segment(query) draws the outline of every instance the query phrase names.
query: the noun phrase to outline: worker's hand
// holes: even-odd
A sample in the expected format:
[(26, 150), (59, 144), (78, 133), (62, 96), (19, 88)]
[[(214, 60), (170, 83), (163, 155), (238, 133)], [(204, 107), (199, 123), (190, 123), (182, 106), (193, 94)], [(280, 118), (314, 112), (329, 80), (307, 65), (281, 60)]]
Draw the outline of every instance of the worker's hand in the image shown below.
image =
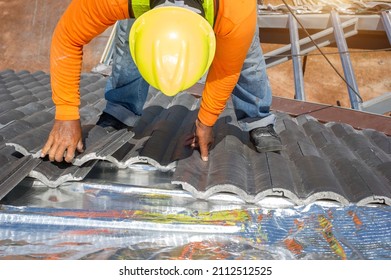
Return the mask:
[(209, 150), (214, 140), (213, 131), (213, 127), (204, 125), (197, 118), (195, 125), (196, 125), (196, 129), (194, 135), (190, 137), (187, 141), (187, 144), (191, 146), (193, 148), (199, 148), (201, 156), (202, 161), (208, 161), (208, 158)]
[(80, 120), (71, 120), (67, 121), (55, 120), (53, 127), (50, 133), (47, 141), (43, 148), (41, 153), (41, 157), (49, 156), (49, 160), (52, 161), (62, 162), (65, 157), (65, 162), (70, 162), (74, 159), (76, 148), (78, 152), (83, 152), (82, 133), (81, 127)]

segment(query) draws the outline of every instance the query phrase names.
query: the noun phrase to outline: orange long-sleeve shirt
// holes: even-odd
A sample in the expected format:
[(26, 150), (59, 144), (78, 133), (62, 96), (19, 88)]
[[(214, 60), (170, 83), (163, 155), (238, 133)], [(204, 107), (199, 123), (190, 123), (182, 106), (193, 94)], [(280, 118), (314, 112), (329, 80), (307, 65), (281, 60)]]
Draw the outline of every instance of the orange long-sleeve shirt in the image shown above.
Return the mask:
[[(73, 0), (61, 18), (54, 32), (52, 40), (50, 62), (51, 81), (53, 98), (56, 108), (55, 119), (60, 120), (72, 120), (79, 119), (80, 94), (79, 89), (83, 50), (83, 46), (118, 20), (129, 18), (128, 0)], [(225, 107), (227, 101), (238, 80), (240, 72), (254, 33), (256, 24), (256, 0), (225, 0), (219, 2), (219, 8), (214, 27), (216, 38), (216, 53), (212, 64), (210, 68), (203, 93), (201, 105), (198, 117), (203, 124), (210, 126), (214, 125), (218, 117)]]

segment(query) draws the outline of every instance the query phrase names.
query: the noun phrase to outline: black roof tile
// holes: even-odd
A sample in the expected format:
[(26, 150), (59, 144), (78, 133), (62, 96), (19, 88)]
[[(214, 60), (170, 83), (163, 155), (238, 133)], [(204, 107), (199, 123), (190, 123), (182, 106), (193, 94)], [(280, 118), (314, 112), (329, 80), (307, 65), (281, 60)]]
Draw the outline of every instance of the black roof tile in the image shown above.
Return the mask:
[(4, 77), (9, 74), (11, 73), (15, 73), (14, 70), (10, 69), (3, 69), (5, 70), (0, 70), (0, 77)]
[(51, 98), (51, 91), (48, 89), (42, 86), (41, 86), (30, 90), (30, 91), (33, 95), (35, 97), (39, 100), (44, 100), (48, 98)]
[(91, 130), (86, 131), (87, 126), (83, 126), (84, 131), (83, 132), (86, 136), (84, 137), (85, 141), (85, 152), (77, 156), (73, 162), (74, 165), (81, 166), (85, 163), (91, 160), (100, 159), (104, 160), (111, 155), (120, 148), (126, 143), (133, 137), (134, 133), (130, 132), (125, 129), (109, 133), (103, 128), (98, 126), (90, 126)]
[[(30, 123), (27, 122), (23, 120), (17, 120), (8, 124), (2, 128), (1, 129), (1, 134), (4, 140), (9, 140), (15, 137), (20, 136), (27, 132), (31, 129), (33, 128)], [(0, 145), (2, 144), (6, 144), (4, 143), (0, 143)]]
[(339, 145), (340, 143), (339, 139), (329, 130), (328, 129), (324, 129), (324, 130), (314, 133), (310, 136), (311, 139), (314, 144), (318, 149), (322, 149), (324, 146), (332, 144), (333, 145)]
[(354, 133), (355, 131), (353, 127), (347, 124), (341, 123), (330, 123), (329, 126), (336, 136), (340, 138), (345, 137), (343, 136), (347, 135), (351, 133)]
[(76, 166), (69, 163), (55, 163), (47, 161), (41, 161), (39, 165), (31, 171), (30, 170), (29, 176), (33, 178), (37, 179), (47, 186), (53, 188), (57, 187), (67, 182), (77, 181), (81, 181), (91, 170), (97, 162), (97, 160), (91, 160), (81, 166)]
[(341, 159), (354, 160), (356, 159), (356, 157), (352, 151), (348, 149), (343, 144), (339, 144), (329, 143), (325, 145), (324, 145), (320, 150), (324, 156), (328, 158), (328, 160), (332, 163), (334, 163)]
[[(6, 101), (10, 101), (14, 99), (14, 97), (7, 93), (3, 93), (3, 94), (0, 95), (0, 104), (6, 102)], [(0, 89), (0, 91), (3, 91), (4, 92), (4, 90)]]
[(38, 98), (35, 97), (31, 95), (27, 95), (20, 97), (13, 100), (19, 107), (21, 107), (32, 103), (38, 101)]
[[(42, 110), (33, 113), (34, 114), (25, 114), (24, 121), (28, 122), (29, 123), (34, 127), (38, 127), (45, 124), (50, 123), (53, 117), (53, 115), (47, 111), (45, 111), (42, 109), (45, 109), (41, 107)], [(40, 105), (40, 103), (37, 104)]]
[(39, 101), (41, 105), (42, 104), (44, 106), (46, 107), (44, 108), (52, 108), (53, 113), (54, 115), (54, 104), (51, 98), (47, 98), (41, 101)]
[[(27, 103), (27, 104), (23, 106), (19, 106), (18, 111), (19, 111), (26, 115), (32, 115), (35, 113), (40, 112), (45, 109), (46, 109), (46, 106), (40, 103), (36, 102), (30, 102), (32, 103)], [(37, 101), (36, 99), (35, 101)]]
[[(31, 125), (29, 130), (25, 132), (15, 136), (10, 139), (8, 139), (6, 145), (9, 146), (13, 146), (17, 151), (26, 156), (30, 155), (36, 158), (40, 158), (40, 151), (50, 132), (52, 126), (52, 122), (48, 122), (43, 125), (39, 126), (35, 126)], [(49, 119), (50, 121), (52, 117)]]
[[(294, 118), (282, 112), (276, 112), (277, 118), (276, 129), (282, 140), (285, 149), (279, 153), (256, 153), (248, 134), (239, 128), (231, 101), (214, 126), (215, 141), (207, 162), (202, 162), (198, 151), (194, 151), (185, 145), (186, 137), (194, 132), (194, 125), (200, 100), (186, 93), (181, 93), (174, 97), (168, 97), (151, 89), (142, 116), (131, 132), (124, 130), (109, 132), (95, 124), (105, 105), (103, 94), (106, 79), (96, 74), (82, 73), (80, 86), (81, 98), (81, 115), (85, 152), (77, 156), (72, 164), (55, 163), (39, 158), (39, 152), (50, 131), (54, 112), (50, 88), (50, 76), (42, 72), (34, 72), (5, 70), (0, 72), (0, 154), (0, 160), (10, 166), (23, 166), (16, 172), (9, 171), (9, 179), (0, 189), (10, 190), (26, 176), (36, 178), (50, 187), (56, 187), (66, 182), (83, 180), (99, 160), (109, 161), (119, 168), (126, 168), (136, 163), (146, 163), (164, 171), (173, 171), (172, 183), (180, 185), (195, 197), (205, 199), (216, 193), (229, 192), (236, 194), (247, 202), (256, 202), (270, 196), (284, 197), (296, 204), (306, 204), (322, 199), (334, 200), (342, 204), (355, 203), (359, 204), (384, 203), (391, 205), (391, 138), (374, 130), (357, 131), (349, 125), (341, 123), (321, 123), (312, 117), (304, 115)], [(25, 162), (34, 161), (35, 166), (29, 170)], [(7, 172), (5, 168), (0, 175), (7, 179)]]
[(21, 182), (30, 172), (30, 171), (36, 167), (40, 160), (34, 159), (30, 156), (24, 157), (17, 157), (15, 154), (15, 150), (11, 147), (4, 147), (4, 146), (0, 148), (0, 163), (2, 167), (0, 170), (0, 199), (1, 199), (12, 190), (14, 186)]
[(388, 184), (391, 185), (391, 171), (390, 173), (391, 167), (391, 162), (385, 162), (377, 166), (377, 170), (388, 180)]
[[(126, 130), (110, 133), (100, 127), (91, 126), (91, 119), (95, 123), (104, 106), (102, 100), (103, 86), (105, 79), (100, 75), (83, 75), (87, 84), (98, 82), (101, 90), (94, 92), (82, 97), (82, 101), (89, 104), (81, 109), (81, 116), (83, 123), (83, 132), (86, 145), (86, 151), (75, 159), (74, 166), (70, 164), (55, 164), (39, 158), (41, 149), (51, 129), (54, 111), (51, 95), (48, 75), (41, 72), (32, 74), (27, 71), (16, 73), (12, 71), (2, 71), (0, 77), (7, 76), (1, 80), (3, 84), (11, 85), (11, 89), (1, 91), (0, 96), (7, 95), (12, 96), (12, 101), (2, 102), (0, 108), (0, 145), (10, 145), (9, 149), (16, 150), (27, 158), (34, 158), (35, 164), (21, 179), (28, 175), (41, 181), (51, 187), (55, 187), (67, 181), (82, 180), (96, 163), (96, 158), (104, 158), (109, 156), (131, 138), (133, 133)], [(21, 180), (10, 179), (7, 184), (17, 183)], [(95, 133), (102, 130), (105, 135)], [(13, 178), (17, 174), (8, 174)], [(6, 186), (10, 189), (15, 186)], [(9, 151), (4, 148), (3, 152)], [(23, 85), (24, 81), (28, 86)]]
[(12, 93), (21, 90), (25, 89), (25, 87), (21, 85), (20, 86), (20, 81), (12, 77), (8, 77), (8, 79), (4, 81), (4, 83), (7, 87)]
[(37, 71), (33, 73), (30, 73), (31, 75), (37, 78), (41, 76), (47, 77), (48, 75), (43, 71)]
[[(301, 178), (301, 183), (304, 189), (304, 193), (299, 194), (299, 198), (308, 202), (313, 202), (318, 199), (330, 199), (338, 201), (344, 204), (348, 202), (345, 198), (345, 201), (340, 198), (345, 196), (344, 195), (341, 187), (328, 163), (323, 159), (319, 157), (313, 156), (306, 156), (299, 160), (295, 161), (296, 169), (299, 173)], [(318, 197), (317, 194), (321, 194), (322, 197)], [(311, 196), (315, 195), (315, 199)]]
[(368, 129), (364, 129), (366, 130), (363, 130), (364, 135), (366, 135), (374, 144), (380, 148), (386, 153), (390, 155), (391, 155), (391, 138), (386, 136), (384, 133), (379, 132), (375, 130)]
[(4, 127), (6, 125), (15, 120), (18, 120), (26, 116), (25, 115), (25, 114), (19, 110), (11, 109), (6, 112), (2, 114), (0, 114), (0, 128)]
[(0, 111), (1, 113), (5, 112), (4, 113), (11, 109), (14, 109), (18, 107), (18, 105), (13, 99), (11, 100), (7, 100), (3, 102), (0, 103)]

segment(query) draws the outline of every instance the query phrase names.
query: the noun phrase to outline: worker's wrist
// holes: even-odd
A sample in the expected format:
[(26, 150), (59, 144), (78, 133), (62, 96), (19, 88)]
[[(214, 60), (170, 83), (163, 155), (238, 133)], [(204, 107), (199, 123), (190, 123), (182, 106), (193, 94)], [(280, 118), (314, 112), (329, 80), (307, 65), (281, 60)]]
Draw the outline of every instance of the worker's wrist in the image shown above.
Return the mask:
[(202, 128), (209, 128), (213, 126), (209, 126), (205, 124), (198, 118), (197, 118), (196, 122), (197, 126), (201, 127)]

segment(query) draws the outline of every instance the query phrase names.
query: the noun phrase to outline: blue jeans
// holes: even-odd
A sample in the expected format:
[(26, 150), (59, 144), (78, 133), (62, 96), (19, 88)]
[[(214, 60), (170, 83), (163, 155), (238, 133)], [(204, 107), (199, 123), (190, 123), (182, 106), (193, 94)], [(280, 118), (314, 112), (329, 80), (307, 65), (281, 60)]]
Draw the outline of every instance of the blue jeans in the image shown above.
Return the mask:
[[(115, 42), (115, 47), (113, 59), (112, 73), (108, 80), (105, 91), (105, 97), (108, 102), (104, 111), (129, 126), (134, 126), (142, 114), (142, 110), (147, 97), (149, 86), (147, 82), (142, 78), (130, 54), (128, 37), (134, 19), (120, 21)], [(258, 30), (257, 27), (253, 40), (248, 52), (237, 84), (232, 93), (232, 99), (238, 121), (241, 127), (245, 131), (249, 131), (255, 128), (266, 126), (275, 122), (275, 116), (269, 112), (272, 99), (272, 94), (266, 70), (266, 65), (260, 45)]]
[(135, 126), (141, 115), (143, 107), (147, 97), (149, 85), (142, 77), (137, 68), (130, 54), (129, 45), (129, 32), (134, 21), (134, 19), (120, 21), (117, 30), (113, 56), (112, 73), (108, 80), (105, 90), (105, 98), (107, 101), (105, 112), (113, 116), (128, 126)]

